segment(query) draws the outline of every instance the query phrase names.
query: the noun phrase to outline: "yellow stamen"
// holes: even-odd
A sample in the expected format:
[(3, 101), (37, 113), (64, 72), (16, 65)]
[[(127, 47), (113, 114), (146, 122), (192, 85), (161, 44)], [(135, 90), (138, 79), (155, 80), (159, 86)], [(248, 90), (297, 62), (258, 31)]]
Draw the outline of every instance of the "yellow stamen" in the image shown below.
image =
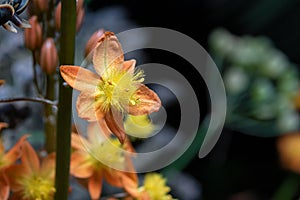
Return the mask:
[[(107, 140), (100, 142), (102, 143), (96, 142), (92, 145), (90, 150), (91, 154), (90, 155), (91, 162), (93, 162), (96, 167), (104, 167), (107, 165), (119, 168), (123, 166), (125, 159), (123, 153), (121, 149), (121, 144), (118, 139), (109, 139), (111, 140)], [(110, 152), (108, 153), (103, 153), (105, 152)]]
[(169, 190), (170, 192), (170, 186), (169, 188), (166, 184), (166, 179), (161, 176), (160, 174), (156, 173), (148, 173), (150, 174), (146, 174), (144, 181), (144, 185), (142, 189), (146, 190), (149, 195), (151, 200), (171, 200), (173, 199), (171, 195), (168, 195)]
[(53, 199), (53, 195), (55, 191), (55, 189), (54, 184), (52, 179), (46, 177), (42, 177), (38, 175), (34, 174), (33, 175), (26, 177), (23, 178), (20, 182), (24, 189), (23, 190), (22, 195), (24, 199), (35, 200), (51, 200)]
[(138, 102), (134, 97), (134, 94), (137, 89), (139, 83), (143, 82), (143, 71), (139, 71), (133, 74), (126, 71), (113, 68), (109, 68), (104, 72), (102, 76), (102, 80), (99, 84), (95, 93), (95, 97), (96, 103), (100, 105), (100, 107), (103, 112), (107, 112), (111, 108), (115, 109), (122, 112), (129, 104), (134, 105)]

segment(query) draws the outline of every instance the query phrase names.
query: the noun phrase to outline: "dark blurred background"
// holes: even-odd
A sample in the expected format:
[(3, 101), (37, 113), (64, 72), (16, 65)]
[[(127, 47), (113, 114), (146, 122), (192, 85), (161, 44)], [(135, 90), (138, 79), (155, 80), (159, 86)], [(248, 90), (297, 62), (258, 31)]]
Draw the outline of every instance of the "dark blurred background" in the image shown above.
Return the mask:
[[(284, 52), (293, 63), (300, 64), (300, 47), (300, 28), (299, 24), (300, 14), (300, 0), (254, 0), (250, 1), (242, 0), (186, 0), (180, 1), (174, 0), (146, 1), (132, 0), (128, 1), (120, 0), (90, 0), (87, 5), (90, 12), (95, 12), (114, 5), (121, 5), (128, 9), (129, 17), (140, 26), (147, 26), (162, 27), (176, 30), (185, 34), (196, 40), (208, 51), (208, 36), (215, 29), (221, 27), (236, 35), (268, 36), (274, 43), (275, 47)], [(215, 147), (209, 155), (202, 159), (195, 156), (183, 170), (201, 182), (203, 199), (230, 199), (234, 200), (245, 199), (270, 199), (283, 180), (287, 173), (279, 164), (276, 146), (276, 137), (261, 137), (248, 135), (235, 131), (225, 129)], [(164, 63), (172, 66), (188, 77), (193, 87), (205, 92), (205, 85), (200, 77), (195, 77), (188, 67), (183, 68), (183, 61), (167, 53), (149, 51), (152, 62)], [(202, 92), (200, 100), (200, 107), (203, 111), (207, 111), (207, 101)], [(172, 119), (168, 122), (173, 124)]]

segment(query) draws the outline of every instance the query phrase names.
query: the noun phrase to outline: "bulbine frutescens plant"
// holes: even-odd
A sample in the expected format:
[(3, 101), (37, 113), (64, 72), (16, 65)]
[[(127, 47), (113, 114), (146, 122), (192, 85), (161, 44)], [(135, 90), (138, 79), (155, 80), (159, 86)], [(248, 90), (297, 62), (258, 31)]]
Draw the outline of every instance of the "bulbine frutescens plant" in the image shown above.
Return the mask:
[[(84, 14), (84, 0), (73, 1), (35, 0), (27, 1), (10, 0), (1, 2), (0, 11), (0, 21), (4, 28), (13, 32), (17, 32), (13, 25), (24, 28), (24, 45), (32, 53), (33, 84), (36, 90), (36, 97), (22, 97), (0, 100), (0, 102), (31, 101), (44, 104), (44, 134), (45, 141), (43, 154), (39, 154), (40, 150), (34, 149), (27, 139), (29, 135), (22, 136), (16, 144), (8, 150), (0, 142), (0, 199), (41, 200), (66, 199), (71, 191), (68, 183), (70, 174), (78, 179), (89, 192), (91, 199), (99, 199), (102, 193), (103, 179), (111, 186), (124, 189), (122, 193), (110, 196), (105, 199), (129, 199), (147, 200), (174, 199), (169, 194), (170, 189), (166, 184), (166, 179), (157, 173), (150, 173), (145, 176), (143, 184), (139, 184), (138, 177), (131, 160), (122, 151), (134, 152), (134, 149), (124, 127), (132, 127), (133, 120), (124, 122), (124, 119), (134, 119), (139, 123), (149, 125), (147, 114), (158, 111), (161, 106), (161, 102), (157, 94), (142, 83), (146, 74), (135, 70), (135, 59), (125, 61), (120, 42), (112, 32), (97, 31), (87, 43), (85, 55), (89, 54), (97, 74), (78, 66), (73, 66), (74, 54), (74, 42), (75, 32), (79, 30)], [(71, 90), (70, 86), (81, 92), (77, 100), (77, 110), (79, 117), (88, 121), (87, 137), (78, 134), (75, 129), (71, 132), (71, 111), (70, 106)], [(18, 16), (28, 6), (29, 21), (22, 19)], [(7, 127), (7, 123), (0, 123), (0, 129)], [(0, 85), (5, 84), (5, 80), (1, 80)], [(37, 70), (38, 66), (42, 70)]]

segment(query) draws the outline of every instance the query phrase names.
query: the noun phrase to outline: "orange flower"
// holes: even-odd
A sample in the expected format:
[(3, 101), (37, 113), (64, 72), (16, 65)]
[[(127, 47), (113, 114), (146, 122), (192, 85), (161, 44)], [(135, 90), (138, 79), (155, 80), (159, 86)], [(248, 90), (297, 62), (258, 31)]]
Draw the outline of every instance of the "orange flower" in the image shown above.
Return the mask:
[[(103, 178), (112, 186), (123, 188), (132, 195), (134, 195), (138, 192), (132, 188), (137, 188), (137, 175), (131, 171), (134, 171), (132, 163), (130, 159), (124, 155), (121, 143), (117, 139), (107, 138), (101, 134), (101, 130), (97, 123), (91, 123), (88, 127), (87, 134), (88, 132), (88, 138), (86, 139), (75, 133), (72, 134), (72, 146), (75, 150), (71, 156), (71, 163), (70, 170), (72, 175), (78, 178), (87, 179), (87, 187), (92, 199), (99, 199), (102, 189), (102, 182)], [(118, 170), (114, 168), (122, 169), (123, 171)], [(125, 149), (128, 150), (125, 145)]]
[(151, 90), (143, 84), (143, 71), (134, 72), (135, 60), (124, 61), (124, 56), (121, 46), (116, 37), (112, 32), (105, 32), (100, 39), (94, 51), (93, 58), (93, 63), (97, 74), (78, 66), (60, 66), (61, 75), (70, 86), (80, 91), (81, 92), (77, 101), (77, 110), (79, 117), (91, 121), (104, 119), (109, 129), (117, 136), (121, 143), (124, 143), (126, 137), (123, 125), (123, 114), (128, 113), (132, 115), (143, 115), (158, 111), (161, 105), (159, 97)]
[(41, 163), (36, 153), (30, 143), (26, 141), (23, 146), (21, 160), (21, 164), (17, 164), (10, 167), (7, 171), (7, 175), (11, 188), (14, 193), (12, 199), (21, 200), (52, 200), (55, 189), (54, 185), (55, 165), (55, 154), (50, 154), (43, 159)]
[(5, 85), (5, 80), (0, 79), (0, 85), (1, 87), (4, 83)]
[(277, 141), (277, 150), (278, 148), (279, 157), (283, 167), (296, 173), (300, 174), (300, 132), (295, 132), (297, 133), (288, 133), (279, 137)]
[(9, 194), (10, 187), (9, 187), (7, 174), (6, 173), (6, 169), (16, 162), (16, 160), (19, 159), (19, 158), (21, 154), (21, 149), (23, 144), (27, 137), (27, 135), (23, 135), (19, 140), (6, 154), (5, 151), (4, 146), (1, 140), (0, 143), (0, 198), (1, 200), (5, 200), (8, 198)]

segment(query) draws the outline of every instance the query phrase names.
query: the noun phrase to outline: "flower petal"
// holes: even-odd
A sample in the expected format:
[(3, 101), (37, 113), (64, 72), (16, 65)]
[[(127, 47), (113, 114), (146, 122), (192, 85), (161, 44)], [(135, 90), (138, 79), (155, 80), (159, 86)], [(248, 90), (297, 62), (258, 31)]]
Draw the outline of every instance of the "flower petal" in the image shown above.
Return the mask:
[[(104, 142), (106, 140), (105, 135), (102, 130), (102, 129), (99, 124), (98, 122), (93, 122), (89, 124), (87, 128), (88, 139), (91, 143), (95, 144), (95, 142), (99, 143), (100, 144)], [(103, 119), (100, 121), (104, 121)]]
[(105, 120), (103, 119), (99, 119), (98, 122), (99, 125), (102, 133), (107, 137), (111, 137), (110, 136), (112, 133), (110, 129), (108, 127)]
[(22, 151), (22, 147), (24, 143), (25, 143), (28, 136), (29, 135), (23, 135), (18, 141), (7, 153), (4, 158), (8, 165), (9, 165), (13, 164), (16, 160), (20, 158)]
[(104, 171), (104, 177), (107, 182), (111, 185), (116, 187), (120, 187), (121, 189), (122, 185), (122, 181), (121, 176), (122, 176), (121, 174), (122, 172), (117, 170), (111, 169), (113, 168), (108, 168), (108, 169)]
[(40, 163), (37, 154), (29, 142), (25, 141), (23, 144), (22, 150), (22, 154), (21, 159), (23, 166), (25, 166), (30, 172), (34, 172), (39, 171), (40, 167)]
[(138, 197), (140, 194), (140, 192), (138, 190), (138, 184), (137, 179), (132, 179), (131, 175), (128, 175), (131, 173), (126, 173), (122, 174), (121, 178), (123, 186), (126, 192), (130, 194), (130, 195), (134, 197)]
[(89, 145), (89, 143), (85, 138), (80, 136), (80, 135), (76, 133), (72, 133), (71, 138), (71, 146), (74, 148), (78, 150), (85, 150), (84, 144), (85, 145)]
[(91, 121), (95, 121), (97, 120), (95, 106), (95, 97), (90, 94), (86, 92), (81, 92), (79, 96), (78, 97), (76, 104), (77, 112), (79, 117), (83, 119)]
[(15, 165), (11, 166), (5, 170), (5, 174), (8, 180), (12, 191), (17, 192), (15, 191), (20, 191), (22, 188), (22, 184), (21, 186), (20, 180), (23, 176), (29, 173), (28, 169), (23, 165), (17, 164), (19, 165)]
[(77, 152), (73, 152), (71, 156), (70, 173), (74, 176), (80, 178), (86, 178), (90, 177), (93, 173), (94, 169), (93, 168), (92, 163), (89, 162), (87, 152), (81, 151), (75, 151)]
[(95, 90), (98, 84), (101, 79), (99, 76), (92, 72), (84, 68), (77, 66), (61, 66), (60, 69), (61, 74), (65, 81), (72, 87), (77, 90), (89, 93), (94, 93)]
[(100, 75), (109, 67), (121, 67), (121, 65), (124, 61), (124, 58), (122, 49), (120, 44), (116, 36), (111, 32), (105, 32), (100, 39), (99, 38), (98, 44), (94, 50), (93, 61), (94, 67), (97, 73)]
[(102, 190), (102, 183), (103, 175), (101, 171), (96, 171), (90, 178), (88, 184), (88, 189), (92, 200), (98, 200), (101, 194)]
[(135, 66), (136, 64), (136, 60), (134, 59), (130, 59), (132, 60), (124, 61), (122, 69), (132, 74), (134, 73)]
[(135, 98), (139, 101), (134, 105), (130, 104), (129, 107), (129, 114), (134, 115), (142, 115), (149, 114), (153, 112), (157, 112), (161, 106), (161, 102), (159, 98), (155, 92), (150, 89), (146, 86), (142, 84), (140, 86), (135, 93)]
[(0, 174), (0, 199), (3, 200), (7, 200), (9, 196), (9, 186), (8, 181), (5, 175), (6, 174)]
[(55, 174), (55, 153), (52, 153), (48, 155), (44, 158), (43, 158), (41, 166), (41, 172), (43, 173), (43, 177), (48, 177), (53, 178)]
[(123, 144), (126, 138), (126, 135), (124, 130), (123, 121), (123, 117), (122, 113), (117, 111), (109, 110), (105, 116), (105, 119), (107, 126), (111, 131), (119, 140), (121, 144)]

